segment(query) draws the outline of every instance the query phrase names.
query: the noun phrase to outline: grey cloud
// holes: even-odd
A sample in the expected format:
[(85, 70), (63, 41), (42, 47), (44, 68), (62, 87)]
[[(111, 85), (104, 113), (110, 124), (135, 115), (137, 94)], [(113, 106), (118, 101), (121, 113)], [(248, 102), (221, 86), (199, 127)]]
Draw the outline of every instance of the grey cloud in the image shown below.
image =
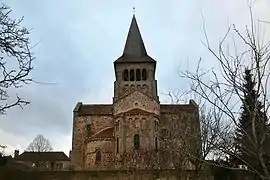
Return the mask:
[(8, 115), (1, 118), (2, 120), (1, 125), (1, 129), (7, 133), (16, 135), (21, 134), (21, 135), (30, 133), (31, 134), (35, 134), (39, 131), (56, 131), (62, 134), (69, 134), (71, 130), (72, 116), (70, 108), (66, 105), (62, 105), (62, 103), (57, 101), (55, 98), (46, 96), (39, 95), (38, 93), (28, 92), (23, 92), (25, 93), (20, 92), (20, 95), (32, 103), (23, 109), (18, 108), (14, 108), (8, 111)]
[[(52, 134), (56, 133), (61, 137), (70, 137), (72, 122), (72, 110), (78, 100), (90, 103), (111, 102), (114, 76), (113, 67), (113, 61), (121, 55), (132, 14), (132, 8), (133, 4), (127, 1), (91, 1), (83, 0), (74, 2), (47, 0), (49, 1), (38, 1), (34, 0), (25, 2), (14, 0), (7, 0), (6, 3), (12, 7), (14, 16), (18, 17), (25, 16), (24, 25), (33, 29), (31, 36), (32, 43), (41, 42), (34, 50), (36, 58), (33, 76), (37, 81), (56, 83), (51, 85), (33, 84), (21, 90), (23, 97), (32, 101), (31, 105), (23, 110), (17, 109), (10, 110), (8, 115), (1, 118), (1, 130), (6, 132), (5, 139), (10, 135), (12, 142), (16, 135), (29, 138), (35, 135), (37, 131), (42, 132), (55, 143), (60, 143)], [(176, 75), (176, 67), (180, 61), (182, 70), (194, 67), (200, 56), (204, 56), (206, 66), (213, 65), (213, 59), (202, 45), (200, 41), (204, 38), (202, 28), (201, 9), (203, 11), (212, 42), (217, 42), (226, 30), (228, 15), (233, 22), (244, 24), (242, 19), (234, 15), (240, 11), (232, 7), (243, 10), (246, 0), (239, 1), (231, 0), (226, 1), (225, 6), (220, 6), (219, 0), (214, 4), (212, 0), (176, 1), (165, 1), (137, 1), (136, 13), (137, 19), (149, 54), (158, 60), (157, 72), (159, 92), (165, 92), (175, 87), (186, 88), (187, 84)], [(264, 17), (269, 17), (269, 10), (266, 14), (265, 6), (261, 6), (264, 10)], [(68, 141), (64, 138), (63, 142), (69, 144), (72, 139)], [(62, 148), (69, 149), (64, 144)]]

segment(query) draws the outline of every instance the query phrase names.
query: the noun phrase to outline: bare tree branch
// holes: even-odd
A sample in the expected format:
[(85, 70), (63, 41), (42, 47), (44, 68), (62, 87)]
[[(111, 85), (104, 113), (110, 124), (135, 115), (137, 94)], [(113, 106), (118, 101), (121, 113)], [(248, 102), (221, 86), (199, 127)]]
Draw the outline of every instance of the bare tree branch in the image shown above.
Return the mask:
[[(246, 131), (245, 134), (249, 139), (254, 139), (251, 144), (257, 149), (253, 151), (246, 150), (256, 158), (260, 163), (261, 170), (253, 164), (249, 164), (246, 160), (241, 158), (237, 153), (234, 141), (234, 132), (235, 128), (241, 128), (238, 123), (241, 110), (241, 104), (244, 100), (245, 89), (243, 88), (244, 80), (244, 72), (246, 68), (250, 69), (254, 77), (254, 81), (257, 82), (255, 91), (257, 96), (263, 105), (264, 113), (268, 115), (269, 121), (269, 78), (270, 74), (269, 70), (270, 52), (270, 44), (269, 40), (265, 43), (260, 39), (259, 30), (256, 26), (252, 12), (252, 8), (249, 4), (251, 26), (247, 26), (244, 33), (240, 32), (235, 25), (229, 27), (223, 38), (219, 43), (218, 50), (214, 50), (210, 45), (204, 21), (203, 22), (203, 28), (206, 40), (203, 44), (216, 60), (220, 67), (220, 72), (213, 69), (206, 71), (202, 71), (201, 62), (200, 58), (196, 72), (184, 71), (180, 71), (180, 76), (190, 80), (192, 92), (196, 94), (202, 99), (204, 106), (208, 108), (207, 112), (212, 116), (207, 116), (201, 112), (201, 130), (203, 150), (215, 159), (226, 159), (230, 157), (234, 157), (238, 159), (249, 167), (248, 171), (255, 173), (263, 179), (270, 179), (270, 172), (269, 174), (270, 165), (265, 158), (265, 154), (269, 154), (264, 150), (262, 145), (269, 137), (269, 130), (259, 133), (263, 134), (262, 138), (258, 138), (255, 126), (255, 122), (260, 120), (257, 112), (252, 112), (253, 116), (251, 120), (253, 129), (252, 133)], [(225, 46), (230, 34), (234, 35), (232, 43), (226, 49)], [(238, 53), (236, 40), (241, 43), (241, 47), (246, 49)], [(227, 168), (238, 168), (228, 165), (222, 165)], [(211, 77), (210, 81), (206, 81), (206, 76)], [(234, 54), (230, 53), (233, 48)], [(207, 120), (209, 117), (211, 121)]]
[(29, 77), (32, 70), (33, 70), (32, 63), (34, 58), (30, 50), (31, 50), (29, 37), (29, 31), (25, 28), (20, 26), (24, 18), (17, 20), (10, 18), (11, 9), (3, 4), (0, 8), (0, 114), (5, 114), (7, 110), (11, 108), (17, 106), (22, 107), (30, 103), (17, 95), (16, 99), (12, 98), (9, 91), (10, 89), (14, 89), (21, 88), (24, 84), (28, 84), (33, 80)]

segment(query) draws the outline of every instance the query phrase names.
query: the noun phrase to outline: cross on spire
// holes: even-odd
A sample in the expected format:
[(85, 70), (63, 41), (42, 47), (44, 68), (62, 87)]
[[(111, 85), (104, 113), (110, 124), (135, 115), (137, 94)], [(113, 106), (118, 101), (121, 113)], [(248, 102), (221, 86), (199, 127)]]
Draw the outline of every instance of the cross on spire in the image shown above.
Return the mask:
[(134, 5), (133, 10), (133, 15), (135, 15), (136, 10)]

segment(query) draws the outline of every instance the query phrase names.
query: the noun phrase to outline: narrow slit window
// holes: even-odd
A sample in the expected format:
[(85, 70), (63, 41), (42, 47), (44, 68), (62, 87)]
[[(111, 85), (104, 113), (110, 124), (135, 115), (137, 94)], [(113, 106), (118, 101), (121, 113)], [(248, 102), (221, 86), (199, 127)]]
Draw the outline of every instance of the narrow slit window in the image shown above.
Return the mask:
[(125, 69), (123, 73), (123, 80), (125, 81), (129, 81), (129, 74), (127, 69)]
[(135, 79), (134, 72), (133, 68), (131, 71), (130, 69), (130, 81), (134, 81)]
[(146, 69), (143, 69), (142, 72), (142, 80), (146, 80), (147, 78), (147, 73)]
[(139, 134), (135, 134), (134, 137), (134, 149), (137, 150), (139, 149), (140, 145), (140, 139)]
[(116, 124), (116, 131), (119, 131), (119, 121), (117, 121)]
[(140, 69), (137, 69), (136, 72), (136, 81), (140, 81), (141, 79), (141, 73)]
[(156, 121), (154, 121), (154, 127), (157, 132), (158, 130), (158, 122)]
[(96, 153), (96, 164), (101, 162), (101, 151), (99, 149)]
[(158, 140), (156, 136), (155, 138), (155, 147), (156, 153), (158, 150)]
[(116, 152), (118, 155), (119, 151), (119, 138), (117, 136), (117, 139), (116, 144), (117, 142), (116, 148)]
[(91, 124), (87, 124), (86, 128), (87, 132), (87, 136), (90, 137), (92, 135)]

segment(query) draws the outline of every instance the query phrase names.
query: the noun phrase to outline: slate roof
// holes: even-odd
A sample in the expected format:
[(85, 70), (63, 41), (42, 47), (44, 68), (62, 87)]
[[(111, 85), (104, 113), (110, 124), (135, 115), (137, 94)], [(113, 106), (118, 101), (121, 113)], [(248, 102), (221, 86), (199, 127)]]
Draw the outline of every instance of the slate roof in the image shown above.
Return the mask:
[(129, 30), (128, 35), (126, 41), (125, 47), (123, 53), (123, 55), (114, 62), (117, 63), (121, 63), (128, 62), (128, 63), (132, 62), (136, 63), (141, 62), (156, 62), (154, 59), (147, 55), (146, 49), (138, 26), (135, 15), (133, 15), (132, 21)]
[(26, 161), (68, 161), (70, 160), (68, 156), (63, 152), (51, 151), (53, 152), (28, 152), (26, 151), (24, 152), (18, 156), (14, 158), (15, 160)]

